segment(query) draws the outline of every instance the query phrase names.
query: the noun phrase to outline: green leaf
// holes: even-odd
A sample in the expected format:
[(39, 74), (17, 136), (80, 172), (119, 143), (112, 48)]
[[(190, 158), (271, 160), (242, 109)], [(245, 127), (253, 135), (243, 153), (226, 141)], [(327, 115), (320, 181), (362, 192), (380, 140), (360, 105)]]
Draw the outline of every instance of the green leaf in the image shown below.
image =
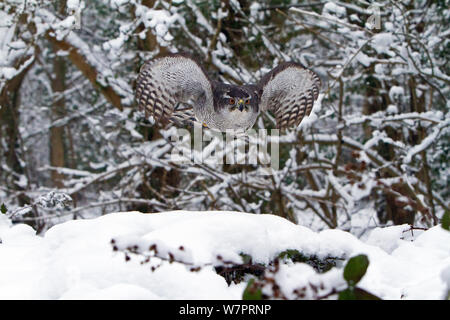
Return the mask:
[(255, 282), (255, 279), (250, 279), (248, 283), (246, 288), (243, 293), (243, 300), (262, 300), (262, 292), (261, 288), (258, 287)]
[(340, 300), (356, 300), (356, 296), (353, 287), (349, 288), (348, 288), (340, 292), (338, 298)]
[(295, 249), (288, 249), (284, 251), (283, 251), (279, 254), (279, 258), (284, 259), (290, 259), (294, 261), (295, 262), (306, 262), (308, 259), (309, 258), (305, 256)]
[(344, 278), (351, 287), (357, 284), (365, 274), (369, 265), (369, 261), (367, 255), (359, 255), (350, 259), (347, 263), (344, 269)]
[(443, 216), (441, 220), (441, 225), (443, 229), (450, 231), (450, 213), (447, 209)]
[(380, 300), (382, 299), (374, 295), (363, 289), (356, 287), (357, 288), (351, 287), (340, 292), (338, 298), (340, 300)]
[(243, 264), (251, 264), (252, 260), (252, 257), (249, 255), (244, 253), (240, 253), (241, 258), (242, 256)]
[(361, 288), (357, 288), (359, 287), (355, 288), (354, 289), (354, 293), (356, 297), (357, 300), (382, 300), (382, 299)]
[(0, 211), (2, 214), (6, 214), (6, 213), (8, 210), (6, 206), (2, 203), (0, 207)]

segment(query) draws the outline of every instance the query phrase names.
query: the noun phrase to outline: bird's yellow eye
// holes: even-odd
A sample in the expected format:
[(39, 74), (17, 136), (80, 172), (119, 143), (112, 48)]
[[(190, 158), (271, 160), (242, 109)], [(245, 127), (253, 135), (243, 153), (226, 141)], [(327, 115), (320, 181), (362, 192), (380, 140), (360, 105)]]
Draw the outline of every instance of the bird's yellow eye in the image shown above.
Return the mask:
[(247, 99), (245, 102), (245, 104), (248, 104), (246, 105), (250, 104), (250, 99)]
[(229, 100), (229, 104), (232, 105), (236, 104), (235, 103), (235, 99), (231, 98)]

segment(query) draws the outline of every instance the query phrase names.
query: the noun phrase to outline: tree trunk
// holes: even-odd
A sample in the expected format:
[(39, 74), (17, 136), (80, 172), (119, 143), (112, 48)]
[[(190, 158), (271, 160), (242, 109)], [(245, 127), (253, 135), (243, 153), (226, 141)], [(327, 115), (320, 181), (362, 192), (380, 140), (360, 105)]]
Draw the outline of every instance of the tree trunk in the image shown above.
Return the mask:
[[(53, 102), (51, 108), (51, 121), (54, 122), (62, 118), (66, 115), (64, 89), (65, 91), (65, 78), (66, 64), (63, 57), (57, 56), (58, 48), (54, 43), (53, 46), (53, 50), (55, 54), (55, 57), (53, 61), (53, 76), (51, 80), (51, 84), (53, 93)], [(50, 165), (53, 167), (64, 167), (66, 162), (65, 159), (65, 154), (66, 154), (64, 141), (64, 133), (65, 129), (64, 126), (52, 126), (49, 133), (50, 155)], [(63, 187), (64, 176), (56, 170), (51, 170), (51, 178), (53, 186), (59, 188)], [(55, 5), (59, 14), (63, 15), (66, 7), (66, 1), (61, 1)]]
[[(55, 56), (53, 67), (52, 87), (54, 96), (53, 103), (51, 107), (51, 121), (53, 122), (66, 116), (64, 91), (65, 89), (65, 71), (66, 67), (65, 62), (62, 57)], [(64, 126), (52, 126), (49, 133), (50, 153), (50, 165), (53, 167), (64, 167), (66, 162), (65, 159), (66, 150), (64, 142)], [(57, 171), (51, 170), (51, 176), (52, 182), (55, 187), (59, 188), (63, 188), (63, 175)], [(55, 52), (58, 50), (55, 47)]]

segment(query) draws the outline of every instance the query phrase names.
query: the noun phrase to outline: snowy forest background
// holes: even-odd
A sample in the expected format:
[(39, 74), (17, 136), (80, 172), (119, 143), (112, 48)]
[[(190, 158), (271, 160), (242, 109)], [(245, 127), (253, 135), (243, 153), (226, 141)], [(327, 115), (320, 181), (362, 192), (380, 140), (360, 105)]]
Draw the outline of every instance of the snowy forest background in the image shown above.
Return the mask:
[[(121, 210), (159, 211), (177, 209), (208, 210), (232, 210), (256, 213), (273, 213), (316, 229), (335, 228), (350, 230), (359, 236), (373, 226), (407, 223), (423, 227), (435, 226), (448, 206), (449, 119), (448, 112), (449, 82), (449, 10), (447, 1), (379, 1), (381, 29), (365, 27), (375, 11), (367, 11), (369, 3), (361, 2), (231, 1), (6, 1), (1, 4), (1, 86), (0, 133), (1, 147), (0, 198), (9, 211), (35, 203), (39, 196), (55, 190), (70, 195), (74, 203), (64, 210), (53, 207), (33, 206), (25, 213), (15, 215), (15, 221), (27, 221), (42, 231), (65, 218), (74, 219)], [(202, 61), (213, 77), (226, 82), (241, 83), (254, 82), (284, 59), (298, 61), (318, 73), (324, 83), (321, 109), (314, 108), (318, 119), (308, 126), (285, 132), (282, 136), (280, 171), (263, 179), (252, 174), (255, 168), (227, 165), (212, 167), (197, 165), (177, 167), (167, 161), (171, 146), (165, 140), (161, 129), (152, 125), (135, 109), (134, 88), (139, 67), (148, 59), (169, 52), (188, 52)], [(269, 118), (261, 117), (258, 126), (274, 127)], [(77, 28), (78, 14), (81, 18), (81, 29)]]
[[(27, 223), (42, 235), (51, 227), (67, 220), (91, 218), (119, 211), (219, 210), (274, 214), (316, 231), (335, 229), (348, 231), (362, 240), (376, 227), (408, 224), (420, 231), (438, 225), (449, 207), (449, 161), (450, 5), (448, 0), (393, 1), (305, 1), (287, 0), (265, 1), (231, 0), (216, 1), (114, 0), (80, 1), (7, 0), (0, 3), (0, 203), (2, 211), (15, 223)], [(322, 79), (321, 102), (317, 103), (309, 120), (296, 129), (283, 131), (280, 137), (280, 169), (271, 176), (256, 175), (257, 166), (245, 165), (175, 164), (170, 161), (172, 145), (167, 141), (170, 128), (159, 128), (136, 109), (134, 93), (137, 74), (144, 61), (169, 52), (186, 52), (200, 60), (213, 78), (237, 84), (254, 83), (280, 62), (291, 60), (299, 62), (315, 71)], [(275, 128), (273, 117), (263, 113), (254, 127)]]

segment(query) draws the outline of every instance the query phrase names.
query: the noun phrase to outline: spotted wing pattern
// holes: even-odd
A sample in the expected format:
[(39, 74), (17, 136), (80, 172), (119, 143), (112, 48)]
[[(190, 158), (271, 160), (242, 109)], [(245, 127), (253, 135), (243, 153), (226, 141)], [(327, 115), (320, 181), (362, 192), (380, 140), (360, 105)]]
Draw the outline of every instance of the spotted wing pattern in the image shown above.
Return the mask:
[(262, 111), (271, 111), (275, 116), (277, 124), (277, 128), (285, 128), (299, 125), (304, 117), (310, 115), (314, 102), (318, 97), (321, 84), (320, 78), (312, 71), (297, 63), (291, 62), (286, 62), (279, 65), (263, 77), (259, 83), (260, 93), (260, 107)]
[(188, 126), (189, 127), (193, 127), (195, 122), (199, 122), (198, 121), (196, 117), (192, 106), (182, 104), (178, 104), (174, 109), (172, 115), (169, 119), (169, 120), (177, 125), (177, 126), (182, 127)]
[(144, 110), (147, 116), (152, 115), (156, 122), (164, 124), (169, 121), (177, 122), (180, 116), (182, 118), (196, 116), (191, 110), (186, 117), (184, 110), (174, 110), (181, 104), (194, 105), (200, 109), (209, 106), (213, 107), (213, 99), (211, 82), (204, 71), (194, 60), (187, 56), (180, 54), (172, 54), (159, 58), (153, 59), (147, 62), (142, 66), (137, 80), (136, 97), (140, 110)]

